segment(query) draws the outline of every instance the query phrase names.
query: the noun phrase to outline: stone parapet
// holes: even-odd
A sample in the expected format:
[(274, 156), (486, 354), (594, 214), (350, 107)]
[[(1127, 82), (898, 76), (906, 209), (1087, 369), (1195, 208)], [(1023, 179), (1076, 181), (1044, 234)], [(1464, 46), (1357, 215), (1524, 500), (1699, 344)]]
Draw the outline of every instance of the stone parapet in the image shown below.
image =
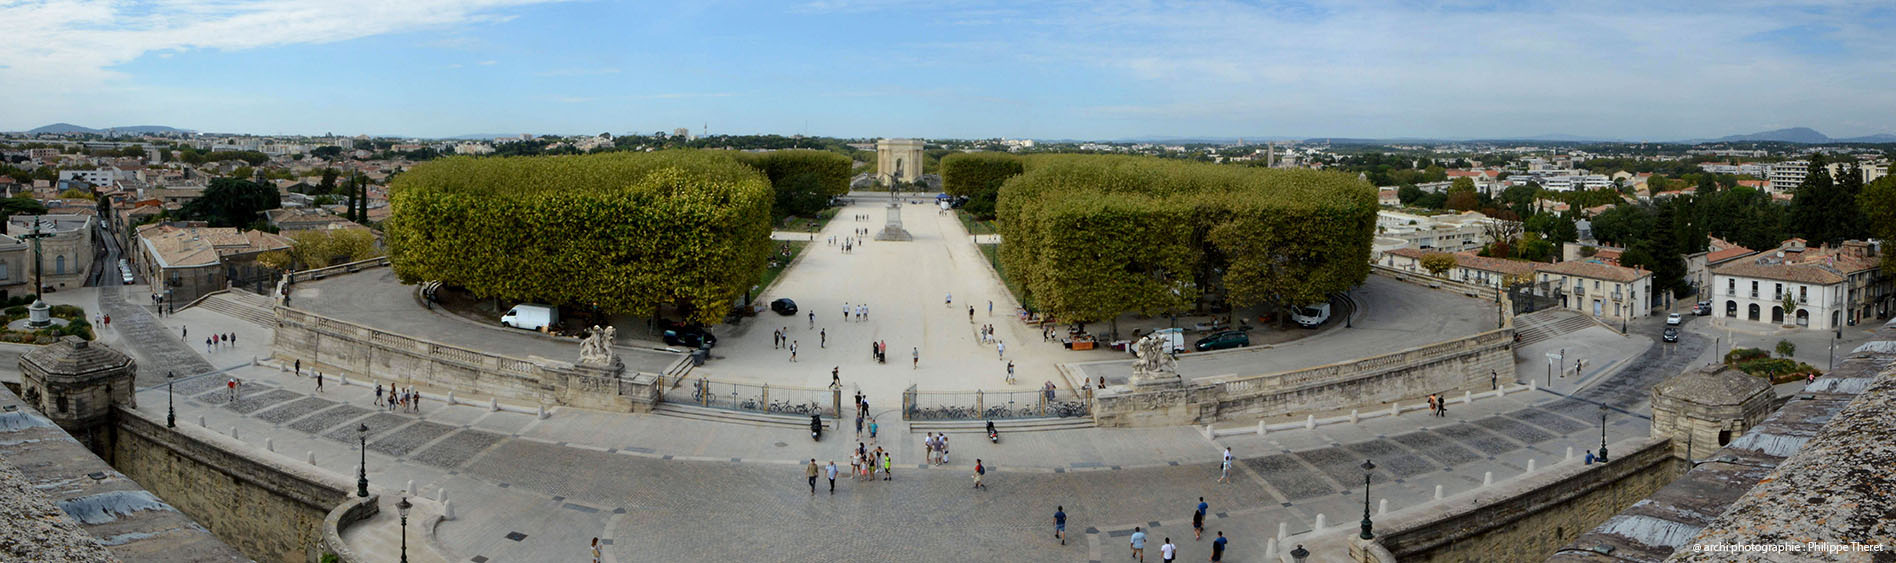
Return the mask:
[(379, 511), (379, 494), (372, 494), (367, 497), (353, 497), (331, 510), (325, 517), (322, 529), (323, 537), (323, 547), (326, 552), (336, 554), (341, 561), (351, 563), (369, 560), (362, 554), (355, 553), (341, 538), (341, 531), (356, 523), (376, 515)]

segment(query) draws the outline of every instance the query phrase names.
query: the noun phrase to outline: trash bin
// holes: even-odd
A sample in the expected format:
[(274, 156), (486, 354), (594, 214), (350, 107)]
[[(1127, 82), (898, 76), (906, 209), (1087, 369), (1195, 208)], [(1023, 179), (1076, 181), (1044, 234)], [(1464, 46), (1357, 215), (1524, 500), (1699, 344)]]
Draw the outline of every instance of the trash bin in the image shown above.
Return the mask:
[(699, 366), (703, 366), (709, 355), (709, 349), (700, 348), (695, 350), (691, 354), (691, 358), (694, 367)]

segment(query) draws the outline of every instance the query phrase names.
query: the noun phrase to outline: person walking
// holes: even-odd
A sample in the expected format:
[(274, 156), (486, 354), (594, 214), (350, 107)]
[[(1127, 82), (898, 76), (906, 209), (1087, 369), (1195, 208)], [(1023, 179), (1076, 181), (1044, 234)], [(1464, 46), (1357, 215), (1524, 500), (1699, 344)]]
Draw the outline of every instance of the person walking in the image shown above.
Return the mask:
[(1015, 366), (1013, 362), (1009, 361), (1007, 365), (1007, 371), (1006, 382), (1009, 384), (1015, 384)]
[(1174, 561), (1177, 548), (1172, 542), (1169, 537), (1166, 537), (1161, 547), (1162, 562), (1170, 563)]
[(993, 312), (994, 305), (992, 300), (987, 301), (988, 316), (992, 316)]
[(968, 311), (969, 321), (971, 324), (974, 323), (975, 317), (975, 309), (973, 306), (969, 306)]
[(846, 302), (843, 306), (843, 320), (847, 323), (850, 319), (852, 309), (850, 304)]
[(590, 550), (591, 552), (592, 563), (600, 563), (602, 555), (598, 536), (592, 539)]
[(882, 465), (884, 473), (884, 480), (892, 481), (892, 456), (886, 452), (882, 452)]
[(865, 420), (864, 419), (865, 415), (859, 408), (856, 418), (856, 433), (860, 435), (863, 433)]
[(773, 349), (780, 349), (781, 347), (782, 335), (781, 331), (773, 330)]
[(1057, 506), (1054, 518), (1055, 532), (1054, 537), (1061, 540), (1061, 545), (1065, 545), (1066, 541), (1064, 534), (1067, 516), (1062, 506)]
[(1498, 390), (1498, 371), (1491, 369), (1491, 390)]
[(832, 459), (827, 466), (827, 475), (829, 483), (829, 491), (832, 496), (834, 493), (838, 470), (836, 463)]
[(294, 361), (295, 376), (300, 377), (300, 357)]
[(948, 437), (944, 434), (937, 437), (937, 443), (939, 451), (941, 464), (947, 464), (949, 461), (949, 442)]
[(819, 348), (826, 348), (826, 343), (827, 339), (826, 328), (819, 331)]
[(814, 323), (815, 319), (815, 315), (813, 310), (807, 313), (809, 328), (815, 328)]
[(811, 494), (814, 495), (815, 491), (815, 486), (819, 470), (816, 460), (813, 457), (806, 468), (806, 474)]
[(997, 347), (997, 359), (1005, 359), (1005, 350), (1006, 348), (1004, 342), (997, 339), (996, 341)]
[(872, 416), (869, 423), (869, 432), (871, 441), (875, 441), (877, 434), (878, 426), (874, 418)]
[(1221, 475), (1217, 482), (1224, 483), (1228, 483), (1233, 463), (1233, 456), (1229, 447), (1227, 446), (1221, 460)]
[(377, 382), (375, 389), (375, 393), (374, 404), (378, 407), (382, 405), (382, 397), (383, 389), (381, 385)]
[(981, 459), (977, 458), (977, 462), (974, 468), (974, 473), (973, 478), (974, 482), (973, 489), (984, 489), (985, 487), (983, 480), (985, 473), (985, 469)]
[(230, 402), (234, 402), (236, 399), (236, 389), (237, 383), (234, 378), (227, 379), (227, 386), (229, 393), (229, 398)]
[(314, 372), (316, 383), (316, 389), (319, 393), (324, 392), (324, 382), (322, 374), (319, 372)]
[(1436, 408), (1436, 396), (1433, 394), (1431, 394), (1426, 396), (1427, 406), (1432, 416)]
[(1216, 539), (1212, 543), (1212, 550), (1209, 561), (1214, 562), (1221, 562), (1228, 541), (1222, 531), (1218, 531)]
[(949, 293), (945, 295), (945, 306), (952, 307), (952, 295), (953, 294)]
[(832, 370), (832, 382), (829, 387), (834, 390), (840, 390), (841, 387), (839, 374), (840, 366), (834, 366)]
[(1129, 541), (1131, 550), (1132, 557), (1142, 563), (1144, 562), (1143, 551), (1145, 547), (1146, 539), (1146, 535), (1141, 527), (1135, 526), (1134, 532), (1131, 536)]
[(790, 355), (789, 361), (793, 362), (793, 363), (797, 361), (798, 341), (792, 341), (789, 347)]
[(1202, 539), (1203, 523), (1208, 510), (1208, 504), (1201, 495), (1195, 509), (1193, 517), (1194, 540)]
[(912, 350), (912, 369), (919, 369), (919, 348), (915, 346)]

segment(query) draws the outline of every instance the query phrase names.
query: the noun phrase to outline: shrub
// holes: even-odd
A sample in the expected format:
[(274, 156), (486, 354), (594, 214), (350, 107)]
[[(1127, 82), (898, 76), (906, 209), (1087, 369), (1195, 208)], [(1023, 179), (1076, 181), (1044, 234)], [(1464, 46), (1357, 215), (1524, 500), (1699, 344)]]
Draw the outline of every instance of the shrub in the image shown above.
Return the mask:
[(85, 316), (85, 312), (81, 307), (70, 305), (52, 305), (49, 309), (49, 314), (54, 317), (72, 319), (83, 319)]
[(1746, 361), (1765, 358), (1769, 358), (1769, 353), (1763, 350), (1754, 348), (1736, 348), (1731, 350), (1725, 355), (1725, 364), (1735, 364)]

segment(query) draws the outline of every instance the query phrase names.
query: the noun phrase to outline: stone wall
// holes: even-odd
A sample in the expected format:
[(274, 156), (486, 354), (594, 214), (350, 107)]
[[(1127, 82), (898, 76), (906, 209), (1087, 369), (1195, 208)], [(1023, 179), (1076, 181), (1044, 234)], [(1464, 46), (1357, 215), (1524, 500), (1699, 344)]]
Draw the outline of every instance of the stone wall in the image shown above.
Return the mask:
[(261, 455), (236, 440), (188, 425), (166, 428), (162, 420), (149, 419), (137, 410), (119, 409), (117, 417), (116, 468), (186, 514), (250, 558), (260, 561), (316, 561), (322, 553), (324, 520), (335, 507), (350, 500), (353, 487), (344, 476), (330, 474), (274, 455)]
[(1627, 452), (1609, 463), (1588, 465), (1569, 461), (1486, 489), (1398, 512), (1378, 520), (1376, 542), (1383, 550), (1351, 548), (1356, 560), (1365, 562), (1490, 561), (1539, 561), (1548, 557), (1567, 542), (1672, 481), (1683, 470), (1680, 462), (1670, 455), (1669, 439), (1627, 440), (1612, 446), (1615, 451)]
[(659, 400), (660, 376), (641, 373), (616, 376), (609, 371), (541, 358), (522, 359), (496, 355), (387, 332), (286, 307), (276, 307), (278, 325), (274, 333), (273, 355), (286, 363), (301, 359), (306, 369), (343, 373), (469, 397), (486, 396), (500, 400), (537, 405), (557, 404), (623, 412), (646, 412)]
[(1272, 374), (1204, 378), (1176, 388), (1127, 392), (1103, 392), (1096, 396), (1094, 412), (1097, 425), (1121, 427), (1202, 424), (1219, 421), (1255, 419), (1273, 415), (1373, 407), (1434, 393), (1467, 390), (1488, 390), (1491, 370), (1508, 382), (1514, 379), (1513, 331), (1511, 327), (1382, 355)]

